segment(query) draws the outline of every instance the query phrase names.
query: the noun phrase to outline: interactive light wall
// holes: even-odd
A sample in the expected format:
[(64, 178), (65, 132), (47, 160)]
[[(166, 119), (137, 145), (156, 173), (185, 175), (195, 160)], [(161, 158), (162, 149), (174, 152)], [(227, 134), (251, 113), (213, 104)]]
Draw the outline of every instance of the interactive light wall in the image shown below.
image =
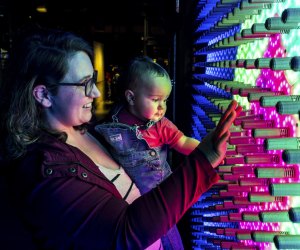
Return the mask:
[(236, 99), (243, 107), (243, 111), (232, 127), (225, 163), (217, 168), (222, 180), (212, 187), (191, 209), (192, 244), (194, 249), (300, 249), (300, 138), (299, 125), (300, 97), (300, 0), (198, 0), (195, 34), (197, 38), (194, 45), (194, 76), (195, 80), (192, 107), (193, 112), (192, 117), (194, 122), (192, 126), (193, 136), (201, 140), (217, 123), (221, 115), (232, 99)]

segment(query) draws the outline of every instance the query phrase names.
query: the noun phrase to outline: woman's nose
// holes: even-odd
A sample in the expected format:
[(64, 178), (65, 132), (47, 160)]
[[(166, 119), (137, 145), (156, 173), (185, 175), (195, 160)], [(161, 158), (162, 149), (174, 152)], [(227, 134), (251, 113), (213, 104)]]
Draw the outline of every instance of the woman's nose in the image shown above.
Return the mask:
[(95, 83), (93, 86), (93, 89), (91, 95), (92, 98), (97, 98), (101, 96), (101, 94), (97, 86), (96, 85)]

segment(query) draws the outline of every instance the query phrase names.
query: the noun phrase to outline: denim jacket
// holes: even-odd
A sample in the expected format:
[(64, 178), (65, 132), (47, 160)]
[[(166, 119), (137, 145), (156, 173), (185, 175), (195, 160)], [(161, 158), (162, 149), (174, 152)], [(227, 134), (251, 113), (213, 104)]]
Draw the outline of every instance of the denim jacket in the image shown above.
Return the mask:
[[(126, 124), (119, 123), (117, 115), (120, 109), (112, 116), (112, 122), (108, 123), (103, 123), (95, 127), (95, 129), (106, 141), (111, 147), (111, 152), (114, 157), (136, 184), (142, 194), (147, 192), (154, 188), (172, 173), (170, 166), (167, 161), (167, 145), (151, 148), (143, 138), (139, 130), (140, 126), (130, 126)], [(168, 231), (168, 233), (161, 239), (165, 250), (179, 250), (184, 249), (181, 240), (181, 238), (176, 226), (175, 226)], [(156, 124), (151, 123), (145, 125), (146, 129)]]

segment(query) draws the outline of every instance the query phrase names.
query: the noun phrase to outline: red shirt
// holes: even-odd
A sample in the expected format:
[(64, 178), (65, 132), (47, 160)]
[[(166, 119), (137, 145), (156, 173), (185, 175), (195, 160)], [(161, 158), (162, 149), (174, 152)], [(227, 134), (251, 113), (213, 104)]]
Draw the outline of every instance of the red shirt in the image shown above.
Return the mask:
[[(150, 127), (146, 129), (138, 128), (144, 138), (147, 142), (150, 147), (157, 147), (166, 144), (170, 146), (170, 148), (174, 147), (178, 141), (184, 134), (179, 130), (175, 124), (165, 117), (162, 118), (162, 119), (155, 123)], [(118, 119), (120, 123), (123, 123), (131, 126), (136, 125), (140, 126), (146, 123), (130, 113), (127, 109), (123, 108), (118, 114)]]

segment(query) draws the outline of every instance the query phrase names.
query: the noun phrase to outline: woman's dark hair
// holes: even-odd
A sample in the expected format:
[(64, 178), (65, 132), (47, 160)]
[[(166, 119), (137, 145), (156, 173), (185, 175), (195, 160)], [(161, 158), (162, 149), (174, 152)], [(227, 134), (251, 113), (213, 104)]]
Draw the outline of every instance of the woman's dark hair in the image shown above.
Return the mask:
[[(44, 123), (43, 116), (43, 110), (39, 103), (34, 99), (32, 91), (37, 84), (44, 84), (52, 95), (56, 95), (59, 85), (58, 83), (63, 79), (68, 70), (68, 59), (76, 53), (80, 51), (87, 53), (93, 63), (93, 54), (92, 49), (86, 41), (72, 33), (58, 30), (49, 30), (41, 29), (29, 35), (20, 37), (14, 45), (9, 64), (9, 72), (6, 83), (5, 93), (8, 106), (4, 116), (6, 133), (6, 147), (11, 158), (15, 158), (19, 157), (25, 153), (27, 146), (38, 140), (45, 130), (46, 131), (66, 141), (66, 134), (61, 132), (52, 130)], [(77, 129), (84, 129), (81, 126)]]

